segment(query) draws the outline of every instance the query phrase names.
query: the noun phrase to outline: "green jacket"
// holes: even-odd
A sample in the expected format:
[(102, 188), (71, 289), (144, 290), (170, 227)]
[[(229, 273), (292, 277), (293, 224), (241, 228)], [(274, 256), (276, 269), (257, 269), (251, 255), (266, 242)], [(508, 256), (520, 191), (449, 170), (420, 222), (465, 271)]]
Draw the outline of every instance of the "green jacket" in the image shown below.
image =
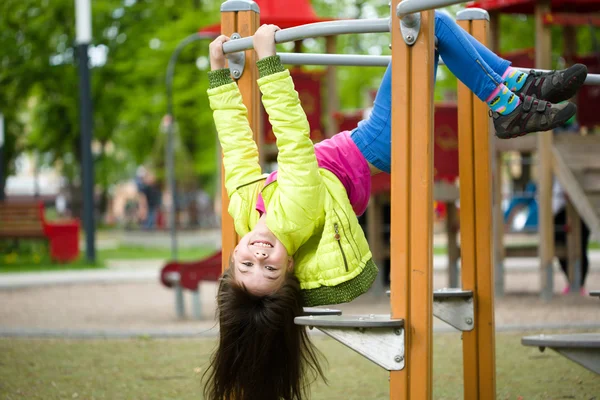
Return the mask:
[(234, 220), (236, 231), (241, 237), (252, 230), (260, 217), (256, 209), (257, 195), (262, 193), (267, 212), (266, 224), (294, 258), (294, 271), (301, 284), (306, 306), (336, 304), (350, 301), (368, 290), (377, 274), (368, 243), (350, 203), (344, 186), (332, 172), (318, 167), (313, 145), (309, 135), (309, 125), (288, 70), (284, 69), (261, 77), (258, 81), (263, 103), (272, 125), (278, 149), (278, 179), (265, 187), (266, 176), (261, 173), (257, 149), (247, 118), (247, 111), (236, 83), (226, 83), (208, 90), (210, 104), (223, 152), (223, 163), (225, 170), (225, 185), (230, 201), (228, 211)]

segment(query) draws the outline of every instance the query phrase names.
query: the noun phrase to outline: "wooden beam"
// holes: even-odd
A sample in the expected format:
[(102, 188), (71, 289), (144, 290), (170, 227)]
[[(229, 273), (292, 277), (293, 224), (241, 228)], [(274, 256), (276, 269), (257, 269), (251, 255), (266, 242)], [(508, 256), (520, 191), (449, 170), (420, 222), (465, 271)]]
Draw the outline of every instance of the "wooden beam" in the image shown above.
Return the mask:
[[(403, 400), (413, 399), (428, 400), (432, 398), (432, 342), (433, 326), (432, 255), (433, 239), (432, 235), (433, 215), (433, 115), (434, 11), (421, 12), (421, 29), (416, 43), (410, 47), (405, 43), (400, 31), (399, 20), (392, 12), (392, 106), (395, 111), (392, 115), (392, 129), (394, 133), (392, 144), (391, 203), (393, 208), (391, 222), (391, 317), (405, 319), (405, 366), (403, 370), (390, 372), (390, 399)], [(393, 0), (391, 9), (395, 10), (399, 1)]]
[[(551, 201), (552, 193), (552, 131), (538, 133), (538, 149), (539, 153), (538, 176), (539, 221), (540, 243), (540, 263), (541, 297), (547, 300), (553, 296), (553, 283), (554, 231)], [(545, 25), (543, 19), (544, 14), (550, 11), (550, 0), (541, 0), (536, 3), (535, 12), (536, 43), (535, 50), (536, 68), (543, 69), (551, 69), (551, 34), (549, 26)]]
[[(245, 51), (246, 62), (243, 73), (237, 83), (242, 95), (243, 101), (248, 111), (248, 119), (256, 141), (260, 153), (263, 141), (263, 135), (261, 135), (260, 116), (260, 110), (261, 104), (259, 91), (256, 81), (258, 77), (258, 71), (256, 65), (256, 54), (253, 49)], [(260, 20), (260, 14), (252, 10), (247, 10), (243, 11), (230, 11), (221, 13), (221, 33), (230, 36), (237, 31), (242, 37), (252, 36), (259, 26)], [(235, 231), (233, 220), (228, 212), (228, 208), (229, 200), (223, 184), (224, 180), (222, 178), (221, 208), (222, 250), (222, 266), (223, 270), (228, 267), (230, 257), (238, 241), (238, 237)], [(222, 169), (222, 177), (225, 173)]]
[[(339, 103), (339, 99), (337, 91), (337, 70), (336, 66), (327, 66), (326, 73), (326, 128), (325, 137), (329, 138), (338, 133), (339, 127), (336, 119), (334, 116), (340, 107)], [(326, 54), (336, 54), (336, 36), (329, 36), (325, 38), (326, 42)]]
[[(473, 290), (474, 310), (474, 329), (463, 333), (463, 351), (464, 399), (491, 399), (496, 397), (495, 380), (495, 359), (494, 294), (492, 258), (492, 209), (491, 136), (487, 105), (481, 101), (463, 84), (459, 83), (458, 89), (459, 115), (459, 162), (461, 219), (461, 277), (463, 290)], [(470, 20), (459, 20), (458, 24), (484, 45), (488, 46), (489, 40), (488, 33), (489, 23), (486, 19)]]
[[(233, 219), (228, 212), (229, 199), (225, 187), (225, 172), (221, 161), (221, 210), (222, 262), (222, 269), (223, 271), (228, 268), (231, 256), (238, 240), (237, 234), (234, 227), (234, 223)], [(221, 12), (221, 33), (230, 37), (233, 33), (237, 31), (237, 12)]]

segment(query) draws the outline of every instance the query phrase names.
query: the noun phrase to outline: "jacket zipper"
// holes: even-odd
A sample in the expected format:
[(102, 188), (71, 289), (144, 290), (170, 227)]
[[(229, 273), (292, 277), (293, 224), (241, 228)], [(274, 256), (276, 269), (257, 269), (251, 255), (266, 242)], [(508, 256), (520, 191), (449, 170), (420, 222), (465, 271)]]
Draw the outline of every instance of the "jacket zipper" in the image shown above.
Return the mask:
[(343, 257), (345, 268), (346, 272), (348, 272), (348, 265), (346, 257), (341, 244), (340, 239), (338, 224), (334, 222), (335, 238), (338, 244)]

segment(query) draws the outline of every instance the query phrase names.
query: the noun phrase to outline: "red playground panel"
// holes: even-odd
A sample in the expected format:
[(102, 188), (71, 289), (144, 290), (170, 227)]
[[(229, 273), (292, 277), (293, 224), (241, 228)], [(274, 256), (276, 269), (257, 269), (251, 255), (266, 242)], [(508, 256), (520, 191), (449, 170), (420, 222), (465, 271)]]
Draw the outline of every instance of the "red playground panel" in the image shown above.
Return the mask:
[(166, 264), (161, 271), (160, 278), (162, 284), (170, 288), (174, 286), (167, 278), (168, 274), (174, 272), (179, 272), (180, 276), (180, 285), (184, 288), (193, 291), (198, 289), (199, 282), (204, 281), (217, 281), (221, 274), (222, 267), (221, 258), (221, 250), (200, 261), (176, 261)]
[[(490, 11), (497, 11), (503, 13), (528, 14), (533, 14), (537, 0), (481, 0), (467, 3), (467, 7), (473, 8), (481, 8)], [(598, 11), (600, 4), (600, 0), (551, 0), (551, 12), (590, 13)]]

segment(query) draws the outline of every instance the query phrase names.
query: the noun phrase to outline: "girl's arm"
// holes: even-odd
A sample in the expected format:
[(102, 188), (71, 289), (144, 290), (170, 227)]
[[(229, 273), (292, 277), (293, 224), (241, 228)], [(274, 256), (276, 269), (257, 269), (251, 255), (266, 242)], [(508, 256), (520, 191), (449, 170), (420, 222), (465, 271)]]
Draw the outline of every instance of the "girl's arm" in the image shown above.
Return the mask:
[[(306, 115), (301, 105), (299, 98), (289, 71), (283, 67), (278, 56), (274, 55), (263, 58), (257, 62), (260, 76), (258, 82), (262, 95), (262, 101), (277, 140), (278, 156), (278, 174), (277, 181), (281, 190), (290, 191), (289, 195), (298, 202), (304, 202), (313, 197), (312, 191), (321, 186), (322, 182), (312, 140), (310, 138), (310, 129)], [(312, 208), (312, 203), (307, 206)]]
[(212, 71), (209, 72), (209, 85), (208, 93), (210, 106), (213, 111), (213, 116), (223, 152), (223, 164), (225, 171), (225, 186), (229, 197), (239, 187), (262, 177), (257, 146), (253, 139), (252, 131), (247, 118), (247, 109), (243, 103), (238, 87), (231, 79), (229, 69), (225, 68), (225, 58), (222, 52), (222, 44), (229, 39), (224, 36), (219, 36), (210, 46), (210, 58)]

